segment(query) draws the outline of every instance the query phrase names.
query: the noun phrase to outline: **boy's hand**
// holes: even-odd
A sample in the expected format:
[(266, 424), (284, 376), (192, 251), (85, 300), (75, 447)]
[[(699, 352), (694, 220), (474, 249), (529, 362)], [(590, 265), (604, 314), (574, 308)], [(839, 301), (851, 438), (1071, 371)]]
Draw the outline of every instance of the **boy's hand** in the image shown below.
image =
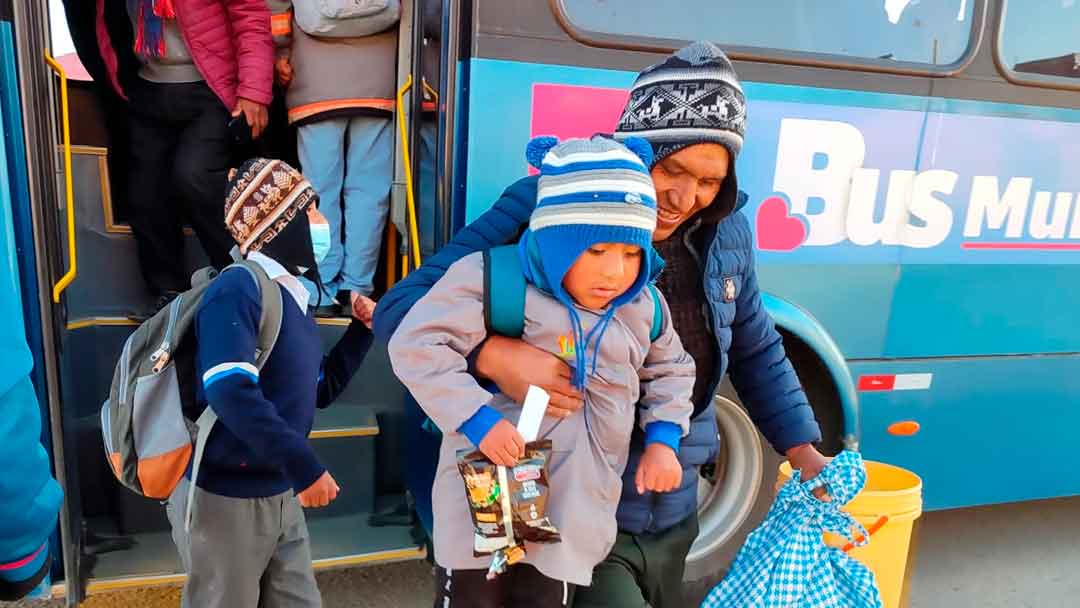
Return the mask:
[(571, 385), (571, 370), (567, 364), (554, 355), (522, 341), (501, 336), (490, 336), (481, 348), (476, 360), (476, 371), (484, 377), (495, 382), (501, 391), (520, 405), (524, 400), (530, 384), (537, 386), (549, 393), (550, 399), (546, 415), (561, 418), (569, 417), (583, 406), (583, 396)]
[(646, 491), (661, 492), (669, 492), (678, 488), (682, 480), (682, 468), (675, 452), (671, 447), (662, 443), (650, 443), (646, 447), (638, 468), (635, 481), (637, 492), (643, 495)]
[(372, 329), (373, 314), (376, 307), (376, 302), (369, 297), (363, 295), (355, 291), (350, 292), (352, 316), (363, 323), (368, 329)]
[(283, 56), (276, 59), (275, 64), (274, 63), (275, 78), (278, 84), (284, 88), (286, 88), (290, 85), (293, 78), (293, 69), (288, 57)]
[(315, 508), (324, 507), (330, 504), (339, 494), (340, 488), (329, 472), (324, 472), (312, 485), (298, 494), (297, 497), (301, 505), (306, 508)]
[(524, 456), (525, 443), (524, 439), (514, 426), (505, 420), (500, 420), (486, 434), (478, 447), (483, 454), (496, 465), (512, 467)]

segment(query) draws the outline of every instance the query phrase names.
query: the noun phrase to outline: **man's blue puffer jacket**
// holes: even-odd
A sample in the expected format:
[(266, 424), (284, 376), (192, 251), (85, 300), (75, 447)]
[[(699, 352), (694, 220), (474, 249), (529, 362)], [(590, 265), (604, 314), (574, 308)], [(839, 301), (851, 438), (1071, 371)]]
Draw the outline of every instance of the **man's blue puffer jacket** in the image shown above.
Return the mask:
[[(718, 346), (717, 366), (712, 375), (710, 395), (714, 393), (725, 373), (730, 372), (734, 386), (757, 426), (777, 451), (820, 440), (820, 431), (803, 390), (784, 351), (780, 337), (761, 302), (753, 261), (753, 237), (747, 217), (738, 211), (745, 199), (730, 189), (728, 202), (718, 200), (713, 204), (729, 211), (719, 222), (701, 227), (707, 250), (704, 283)], [(488, 211), (457, 233), (453, 240), (392, 289), (380, 301), (374, 316), (374, 331), (379, 340), (388, 341), (407, 312), (437, 282), (454, 262), (470, 254), (514, 241), (528, 222), (536, 201), (537, 176), (524, 178), (510, 186)], [(634, 534), (655, 533), (673, 527), (695, 512), (697, 504), (698, 467), (713, 460), (718, 449), (717, 428), (712, 402), (697, 405), (689, 434), (681, 441), (679, 458), (684, 470), (682, 487), (669, 493), (636, 493), (634, 478), (645, 444), (640, 428), (633, 438), (617, 516), (620, 530)], [(727, 287), (733, 281), (735, 288), (734, 298)]]

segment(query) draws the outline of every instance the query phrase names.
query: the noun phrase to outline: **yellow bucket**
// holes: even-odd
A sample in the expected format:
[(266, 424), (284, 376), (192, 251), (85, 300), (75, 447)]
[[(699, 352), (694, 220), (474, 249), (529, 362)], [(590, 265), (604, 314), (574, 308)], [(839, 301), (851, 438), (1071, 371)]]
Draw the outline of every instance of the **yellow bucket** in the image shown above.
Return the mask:
[[(825, 542), (831, 546), (840, 547), (873, 571), (882, 597), (885, 608), (900, 608), (910, 561), (913, 526), (922, 513), (922, 481), (916, 474), (901, 468), (878, 462), (866, 461), (867, 479), (865, 487), (843, 510), (849, 513), (867, 529), (871, 536), (868, 544), (862, 547), (853, 547), (844, 539), (826, 533)], [(785, 462), (780, 466), (777, 489), (791, 478), (792, 470), (789, 463)]]

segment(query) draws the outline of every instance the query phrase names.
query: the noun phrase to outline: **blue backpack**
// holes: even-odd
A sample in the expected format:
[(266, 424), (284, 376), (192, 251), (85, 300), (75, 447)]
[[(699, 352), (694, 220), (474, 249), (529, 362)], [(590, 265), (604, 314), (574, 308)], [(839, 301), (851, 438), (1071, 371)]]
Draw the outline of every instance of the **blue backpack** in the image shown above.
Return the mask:
[[(512, 338), (520, 338), (524, 332), (527, 283), (522, 269), (517, 244), (498, 246), (483, 252), (484, 269), (483, 304), (485, 325), (489, 335), (499, 335)], [(649, 283), (647, 287), (652, 292), (654, 304), (654, 314), (650, 332), (650, 341), (658, 340), (663, 328), (663, 312), (658, 292), (653, 284)], [(425, 418), (423, 428), (435, 434), (440, 434), (439, 430), (429, 418)], [(498, 297), (493, 297), (497, 287)]]

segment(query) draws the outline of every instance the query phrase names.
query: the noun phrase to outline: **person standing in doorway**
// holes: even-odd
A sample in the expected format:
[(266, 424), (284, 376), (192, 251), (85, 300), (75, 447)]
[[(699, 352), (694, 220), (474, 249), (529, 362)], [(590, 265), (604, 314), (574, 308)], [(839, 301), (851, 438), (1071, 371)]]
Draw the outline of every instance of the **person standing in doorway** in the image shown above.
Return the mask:
[(264, 0), (127, 0), (127, 11), (134, 33), (134, 51), (142, 64), (136, 75), (122, 79), (117, 52), (107, 32), (105, 0), (97, 0), (97, 41), (112, 87), (129, 102), (128, 190), (130, 222), (136, 240), (141, 271), (160, 308), (189, 286), (189, 274), (185, 264), (183, 226), (186, 216), (212, 264), (220, 269), (230, 263), (231, 238), (225, 230), (220, 202), (226, 183), (231, 145), (259, 137), (267, 125), (273, 78), (273, 46), (270, 30), (270, 13)]
[(330, 224), (332, 235), (331, 250), (318, 269), (325, 283), (321, 292), (310, 285), (316, 316), (337, 316), (340, 306), (369, 323), (375, 307), (373, 283), (389, 208), (394, 156), (393, 117), (395, 98), (398, 29), (396, 21), (384, 18), (375, 25), (383, 30), (367, 36), (336, 37), (305, 32), (293, 17), (292, 0), (269, 0), (273, 13), (276, 50), (275, 73), (278, 83), (285, 87), (289, 123), (297, 127), (298, 149), (301, 168), (320, 196), (322, 211)]

